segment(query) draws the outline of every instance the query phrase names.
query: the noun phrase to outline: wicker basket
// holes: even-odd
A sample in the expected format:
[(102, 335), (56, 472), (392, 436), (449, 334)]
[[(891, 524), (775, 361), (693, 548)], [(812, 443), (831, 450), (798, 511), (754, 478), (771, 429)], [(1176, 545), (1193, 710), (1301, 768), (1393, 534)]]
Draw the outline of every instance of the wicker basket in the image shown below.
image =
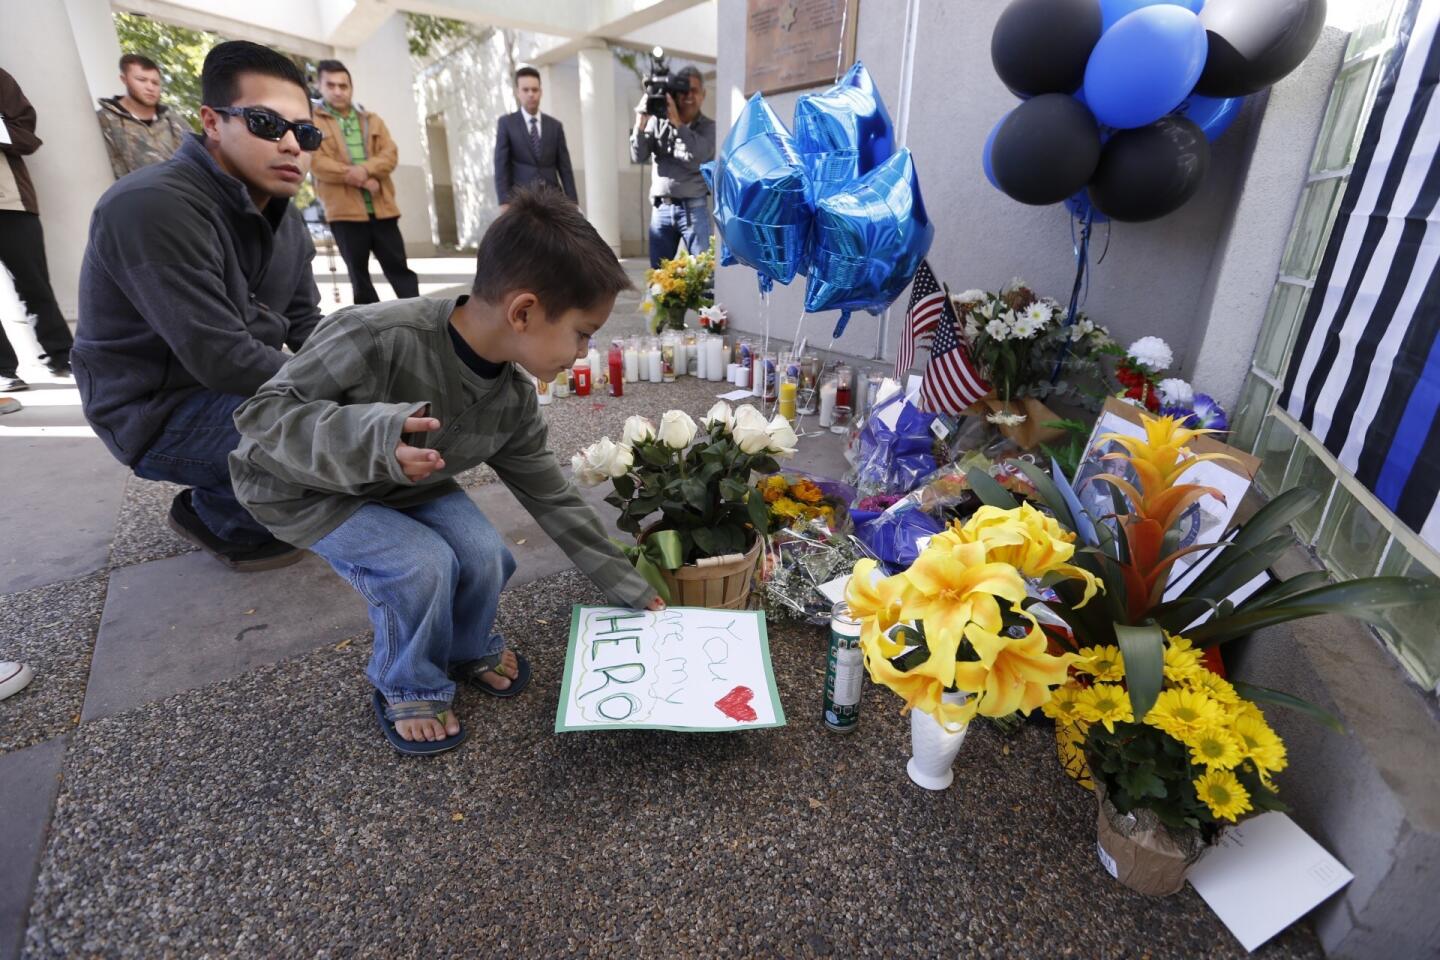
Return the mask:
[(661, 569), (660, 573), (670, 590), (670, 604), (676, 606), (691, 606), (724, 609), (743, 609), (747, 606), (751, 592), (753, 577), (762, 547), (762, 539), (758, 537), (746, 553), (703, 559), (694, 564), (687, 564), (673, 571)]

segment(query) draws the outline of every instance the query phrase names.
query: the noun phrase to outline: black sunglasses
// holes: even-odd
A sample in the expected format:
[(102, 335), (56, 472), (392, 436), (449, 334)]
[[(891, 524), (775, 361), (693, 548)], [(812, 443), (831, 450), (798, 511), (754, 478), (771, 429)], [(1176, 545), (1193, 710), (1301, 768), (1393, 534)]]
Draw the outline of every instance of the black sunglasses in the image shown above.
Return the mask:
[(257, 107), (233, 107), (215, 108), (216, 112), (231, 116), (243, 117), (249, 132), (262, 139), (279, 142), (287, 132), (293, 131), (297, 142), (301, 149), (308, 152), (318, 150), (324, 137), (323, 131), (312, 123), (289, 121), (269, 110)]

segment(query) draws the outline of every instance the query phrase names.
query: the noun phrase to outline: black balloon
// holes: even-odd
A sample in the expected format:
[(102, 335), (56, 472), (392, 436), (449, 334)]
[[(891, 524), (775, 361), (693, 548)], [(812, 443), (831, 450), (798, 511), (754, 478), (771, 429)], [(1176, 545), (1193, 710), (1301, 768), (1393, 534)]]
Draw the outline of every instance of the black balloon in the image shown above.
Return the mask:
[(1011, 91), (1022, 97), (1048, 93), (1073, 93), (1082, 85), (1089, 56), (1100, 37), (1102, 19), (1098, 0), (1013, 0), (1001, 14), (992, 33), (991, 51), (994, 68), (1001, 79)]
[(1095, 206), (1113, 220), (1131, 222), (1152, 220), (1169, 214), (1187, 202), (1199, 189), (1209, 165), (1210, 145), (1203, 131), (1191, 120), (1171, 115), (1145, 127), (1117, 132), (1104, 146), (1097, 169), (1089, 187), (1089, 196)]
[(993, 171), (1000, 190), (1019, 202), (1035, 205), (1057, 204), (1077, 191), (1091, 179), (1100, 157), (1099, 129), (1089, 110), (1073, 98), (1064, 94), (1053, 93), (1035, 96), (1014, 109), (995, 134), (990, 154)]
[(1253, 94), (1275, 83), (1296, 68), (1313, 48), (1325, 24), (1326, 0), (1208, 0), (1198, 16), (1207, 32), (1208, 51), (1205, 69), (1194, 91), (1205, 96), (1228, 98)]

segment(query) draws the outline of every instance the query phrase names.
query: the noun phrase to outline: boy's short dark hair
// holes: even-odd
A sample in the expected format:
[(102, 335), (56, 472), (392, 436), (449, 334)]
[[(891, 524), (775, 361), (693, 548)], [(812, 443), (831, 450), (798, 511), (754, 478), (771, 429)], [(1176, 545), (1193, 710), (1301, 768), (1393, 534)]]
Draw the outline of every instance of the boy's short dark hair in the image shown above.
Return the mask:
[(539, 71), (535, 67), (527, 66), (523, 66), (516, 70), (514, 77), (514, 81), (517, 85), (520, 78), (525, 77), (533, 77), (538, 81), (542, 80)]
[(606, 297), (612, 297), (632, 286), (614, 253), (572, 201), (554, 187), (516, 188), (510, 199), (508, 209), (488, 228), (479, 246), (473, 294), (488, 303), (499, 303), (507, 294), (521, 289), (535, 294), (552, 320), (571, 309), (588, 309)]
[(316, 66), (316, 76), (318, 81), (321, 76), (326, 73), (337, 73), (341, 72), (346, 73), (347, 78), (351, 76), (347, 67), (340, 61), (336, 59), (326, 59), (318, 62)]
[(142, 70), (160, 72), (157, 63), (150, 58), (137, 53), (126, 53), (119, 59), (119, 70), (123, 75), (131, 65), (136, 66)]
[(244, 40), (220, 42), (208, 52), (202, 68), (202, 104), (214, 108), (232, 106), (239, 95), (239, 76), (247, 72), (276, 78), (294, 83), (309, 97), (309, 90), (301, 70), (289, 59), (271, 48)]

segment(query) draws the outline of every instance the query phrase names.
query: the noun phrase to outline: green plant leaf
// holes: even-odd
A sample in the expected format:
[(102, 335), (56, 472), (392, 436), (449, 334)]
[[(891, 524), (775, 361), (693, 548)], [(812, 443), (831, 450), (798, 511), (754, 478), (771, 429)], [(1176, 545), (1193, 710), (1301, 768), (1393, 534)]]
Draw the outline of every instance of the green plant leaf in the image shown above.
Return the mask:
[(1152, 617), (1163, 627), (1173, 633), (1180, 633), (1199, 617), (1266, 570), (1294, 543), (1288, 533), (1276, 537), (1248, 550), (1241, 550), (1232, 544), (1205, 569), (1195, 582), (1185, 588), (1184, 596), (1167, 604), (1163, 614), (1152, 611)]
[(715, 529), (707, 527), (696, 527), (690, 531), (697, 548), (706, 556), (719, 556), (725, 553), (721, 539)]
[(971, 489), (984, 504), (1005, 509), (1012, 509), (1019, 506), (1014, 496), (996, 481), (984, 470), (976, 467), (966, 470), (967, 481)]
[(697, 478), (691, 477), (683, 480), (680, 486), (681, 494), (685, 502), (698, 511), (704, 512), (708, 509), (710, 502), (710, 489), (704, 482)]
[(1237, 609), (1247, 610), (1270, 606), (1299, 594), (1330, 583), (1329, 571), (1324, 570), (1315, 570), (1299, 574), (1287, 580), (1274, 582), (1262, 588), (1239, 605)]
[(759, 535), (767, 535), (769, 531), (769, 509), (763, 498), (757, 490), (750, 488), (746, 494), (745, 504), (749, 514), (750, 521)]
[[(634, 478), (627, 474), (612, 479), (615, 493), (621, 498), (627, 500), (633, 497), (635, 493), (635, 483)], [(607, 497), (607, 503), (610, 497)]]
[(1274, 704), (1305, 714), (1325, 726), (1340, 734), (1348, 733), (1343, 723), (1331, 713), (1308, 701), (1283, 692), (1241, 681), (1232, 681), (1232, 685), (1241, 696), (1249, 700)]
[(1436, 588), (1427, 582), (1405, 577), (1373, 577), (1330, 584), (1291, 596), (1285, 604), (1238, 612), (1223, 618), (1217, 617), (1187, 632), (1187, 636), (1198, 646), (1213, 646), (1254, 632), (1259, 629), (1307, 617), (1326, 614), (1340, 614), (1374, 624), (1384, 623), (1382, 613), (1387, 610), (1423, 603), (1434, 596)]
[(1117, 641), (1123, 655), (1127, 685), (1135, 719), (1139, 723), (1154, 705), (1163, 681), (1163, 656), (1164, 642), (1162, 629), (1154, 625), (1132, 626), (1116, 623), (1115, 630)]
[(637, 448), (645, 462), (654, 466), (664, 466), (670, 463), (672, 459), (669, 448), (657, 443), (648, 443)]
[(1283, 492), (1263, 505), (1250, 519), (1237, 530), (1233, 540), (1240, 550), (1250, 549), (1287, 528), (1292, 521), (1314, 505), (1320, 495), (1318, 491), (1303, 487), (1295, 487)]
[(1068, 530), (1077, 531), (1076, 520), (1068, 504), (1054, 481), (1044, 469), (1036, 465), (1017, 460), (1012, 463), (1034, 485), (1041, 498), (1043, 504), (1053, 513), (1060, 524)]
[(749, 488), (742, 482), (732, 477), (724, 477), (719, 482), (719, 490), (722, 497), (728, 501), (740, 501), (744, 499)]

